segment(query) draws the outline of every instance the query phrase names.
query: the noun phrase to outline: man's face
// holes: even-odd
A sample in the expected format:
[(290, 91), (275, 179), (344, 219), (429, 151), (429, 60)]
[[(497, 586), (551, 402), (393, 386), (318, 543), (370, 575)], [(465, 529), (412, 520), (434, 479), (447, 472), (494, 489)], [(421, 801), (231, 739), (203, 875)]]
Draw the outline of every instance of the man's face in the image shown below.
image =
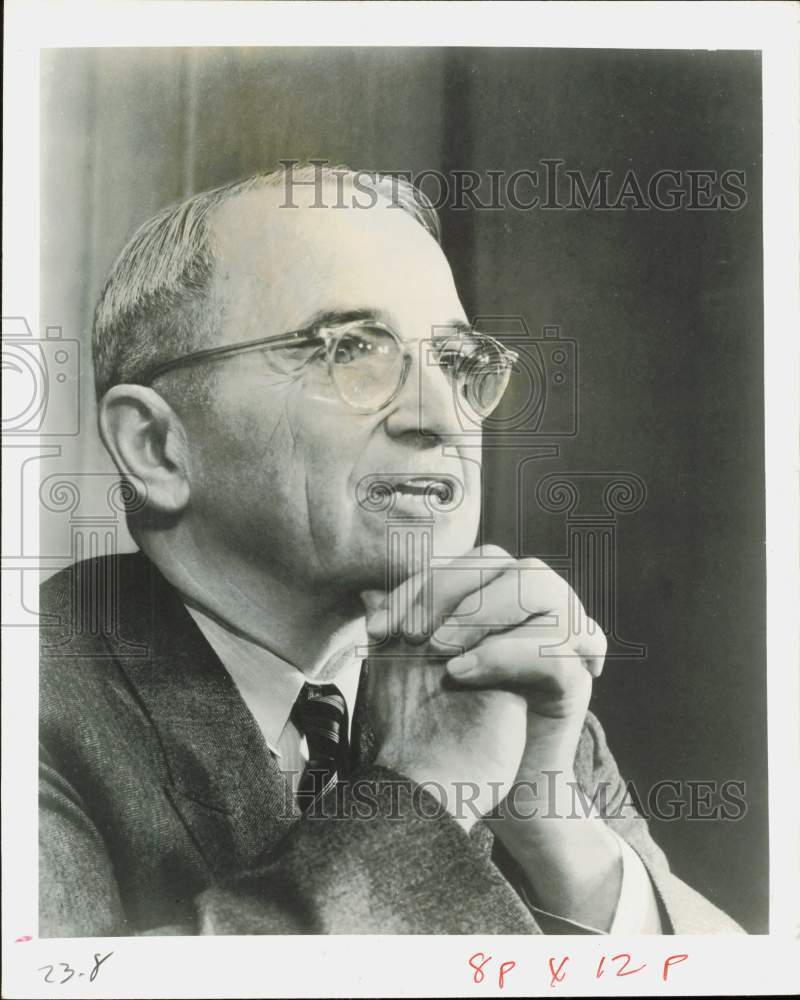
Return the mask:
[[(223, 316), (217, 343), (230, 344), (304, 328), (321, 315), (364, 313), (390, 326), (414, 350), (414, 362), (400, 394), (380, 412), (367, 415), (350, 410), (330, 386), (325, 363), (315, 362), (296, 378), (275, 371), (280, 358), (259, 352), (230, 358), (216, 365), (210, 405), (184, 414), (191, 450), (191, 518), (200, 546), (206, 536), (235, 556), (306, 586), (331, 585), (353, 591), (384, 587), (387, 573), (387, 516), (414, 535), (414, 518), (433, 517), (433, 555), (455, 556), (474, 545), (480, 509), (479, 441), (471, 435), (469, 451), (443, 456), (443, 446), (461, 431), (452, 384), (441, 369), (428, 363), (416, 342), (466, 319), (446, 259), (434, 239), (403, 211), (380, 202), (374, 209), (278, 208), (280, 192), (252, 192), (227, 203), (214, 220), (219, 262), (216, 283)], [(421, 497), (403, 489), (395, 493), (390, 511), (370, 509), (357, 501), (358, 484), (375, 473), (432, 480), (447, 474), (464, 488), (461, 503), (432, 513)], [(402, 576), (419, 568), (419, 556), (402, 546), (394, 567)]]

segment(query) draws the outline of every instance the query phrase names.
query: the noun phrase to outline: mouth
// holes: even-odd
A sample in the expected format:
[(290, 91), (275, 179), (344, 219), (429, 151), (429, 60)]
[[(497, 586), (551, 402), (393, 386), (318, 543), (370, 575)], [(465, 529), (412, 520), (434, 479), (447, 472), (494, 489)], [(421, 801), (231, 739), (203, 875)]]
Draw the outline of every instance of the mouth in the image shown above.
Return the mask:
[(437, 501), (443, 505), (451, 502), (455, 494), (454, 484), (450, 479), (445, 477), (435, 478), (419, 476), (415, 476), (393, 482), (389, 485), (393, 492), (401, 495), (427, 497)]
[(422, 503), (432, 510), (440, 510), (457, 506), (462, 498), (464, 490), (460, 483), (453, 477), (441, 475), (407, 474), (376, 474), (364, 478), (359, 485), (358, 492), (359, 505), (373, 511), (391, 509), (397, 503), (406, 500)]

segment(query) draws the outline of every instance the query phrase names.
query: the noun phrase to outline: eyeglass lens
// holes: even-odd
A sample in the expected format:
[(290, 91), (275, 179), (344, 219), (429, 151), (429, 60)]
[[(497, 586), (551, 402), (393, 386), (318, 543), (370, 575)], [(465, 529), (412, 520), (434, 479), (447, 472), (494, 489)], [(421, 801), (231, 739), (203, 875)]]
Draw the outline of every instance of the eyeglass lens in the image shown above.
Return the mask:
[[(338, 337), (333, 348), (331, 369), (338, 393), (345, 402), (359, 410), (376, 410), (383, 406), (398, 389), (404, 373), (405, 362), (402, 350), (389, 331), (376, 326), (345, 332)], [(512, 363), (498, 344), (481, 337), (455, 337), (436, 342), (435, 349), (437, 364), (449, 375), (472, 409), (481, 417), (488, 416), (497, 404), (509, 381)]]
[(463, 393), (469, 405), (481, 417), (486, 417), (494, 410), (508, 385), (512, 368), (512, 362), (493, 341), (482, 340), (473, 353), (466, 358), (459, 373)]
[(377, 409), (384, 405), (397, 389), (404, 370), (404, 357), (395, 340), (389, 332), (378, 327), (368, 327), (344, 333), (338, 339), (333, 348), (332, 374), (341, 398), (350, 405), (362, 410)]

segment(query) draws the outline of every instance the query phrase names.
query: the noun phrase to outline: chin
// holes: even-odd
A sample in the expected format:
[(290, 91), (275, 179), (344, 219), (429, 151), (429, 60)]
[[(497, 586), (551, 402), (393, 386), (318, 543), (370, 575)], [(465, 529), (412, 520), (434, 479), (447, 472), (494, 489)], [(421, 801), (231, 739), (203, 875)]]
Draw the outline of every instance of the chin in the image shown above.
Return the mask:
[(453, 559), (468, 553), (474, 546), (477, 529), (470, 525), (468, 530), (456, 525), (419, 524), (412, 521), (399, 521), (391, 526), (379, 544), (380, 548), (374, 549), (360, 561), (360, 568), (363, 578), (368, 578), (370, 587), (392, 588), (411, 576), (429, 568), (432, 559)]

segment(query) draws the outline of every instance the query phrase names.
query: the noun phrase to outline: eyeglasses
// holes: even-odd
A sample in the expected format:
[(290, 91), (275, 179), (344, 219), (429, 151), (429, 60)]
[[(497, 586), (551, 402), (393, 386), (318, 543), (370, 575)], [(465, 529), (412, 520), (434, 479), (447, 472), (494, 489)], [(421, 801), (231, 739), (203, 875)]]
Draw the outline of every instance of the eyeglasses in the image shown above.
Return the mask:
[[(388, 326), (373, 319), (360, 319), (332, 326), (321, 325), (232, 345), (203, 350), (151, 367), (136, 381), (148, 386), (160, 376), (182, 367), (215, 361), (250, 352), (269, 352), (278, 372), (288, 375), (298, 375), (314, 363), (326, 364), (328, 377), (341, 401), (356, 412), (367, 414), (379, 412), (396, 398), (406, 381), (412, 365), (413, 353), (408, 346), (419, 341), (404, 341)], [(449, 378), (455, 389), (479, 418), (484, 419), (496, 408), (507, 386), (518, 355), (491, 337), (469, 330), (427, 339), (434, 362)]]

